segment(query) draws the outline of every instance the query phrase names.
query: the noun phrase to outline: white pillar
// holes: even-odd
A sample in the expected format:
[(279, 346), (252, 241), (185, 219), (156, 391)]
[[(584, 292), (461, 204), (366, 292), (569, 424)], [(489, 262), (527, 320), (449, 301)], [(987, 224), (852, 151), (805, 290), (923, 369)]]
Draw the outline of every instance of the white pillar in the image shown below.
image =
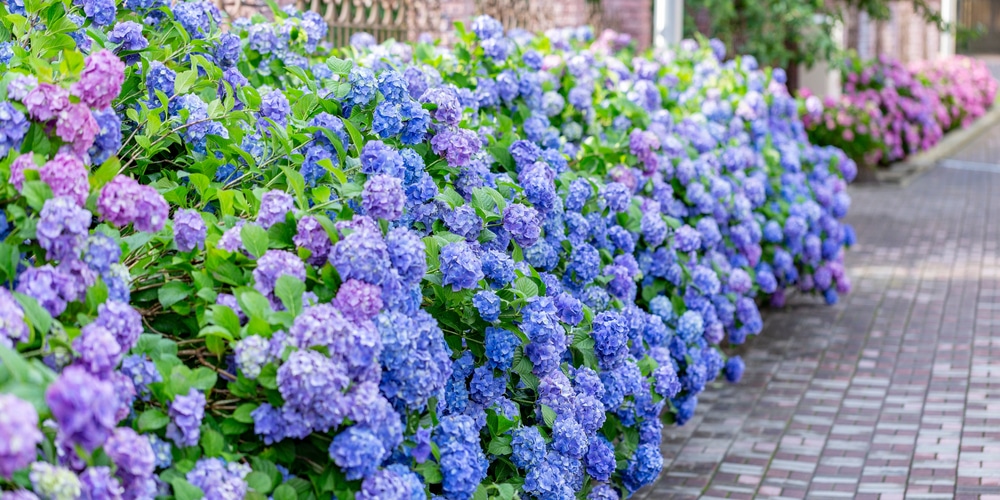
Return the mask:
[(682, 40), (683, 36), (684, 15), (683, 12), (683, 0), (654, 0), (653, 42), (655, 47), (661, 48), (677, 44)]
[(940, 38), (939, 57), (942, 58), (953, 56), (955, 53), (955, 28), (954, 24), (957, 19), (957, 0), (941, 0), (941, 16), (943, 20), (948, 26), (948, 30), (941, 33)]

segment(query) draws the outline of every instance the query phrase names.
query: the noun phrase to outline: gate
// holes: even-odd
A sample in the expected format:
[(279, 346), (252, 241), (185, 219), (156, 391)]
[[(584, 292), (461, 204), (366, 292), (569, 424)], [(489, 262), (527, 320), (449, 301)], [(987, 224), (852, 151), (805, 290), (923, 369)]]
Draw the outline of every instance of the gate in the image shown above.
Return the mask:
[(310, 10), (321, 14), (329, 26), (329, 39), (334, 46), (347, 46), (352, 34), (363, 31), (372, 34), (379, 43), (389, 39), (404, 40), (408, 39), (408, 16), (412, 1), (402, 0), (298, 0), (299, 10)]

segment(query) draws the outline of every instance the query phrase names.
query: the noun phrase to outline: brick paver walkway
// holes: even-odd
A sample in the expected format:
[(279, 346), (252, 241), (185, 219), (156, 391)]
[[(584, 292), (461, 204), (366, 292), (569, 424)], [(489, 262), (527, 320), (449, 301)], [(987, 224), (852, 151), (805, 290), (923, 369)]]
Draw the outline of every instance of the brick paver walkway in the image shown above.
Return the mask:
[(668, 428), (662, 450), (667, 460), (658, 483), (639, 497), (647, 500), (674, 498), (974, 498), (1000, 497), (1000, 246), (1000, 164), (1000, 155), (989, 158), (981, 152), (1000, 142), (1000, 127), (955, 156), (959, 161), (937, 167), (907, 186), (853, 186), (850, 220), (860, 241), (848, 254), (848, 268), (856, 289), (837, 306), (827, 307), (814, 297), (796, 296), (785, 310), (768, 312), (764, 332), (741, 349), (748, 368), (739, 385), (717, 384), (702, 396), (695, 418), (685, 426)]

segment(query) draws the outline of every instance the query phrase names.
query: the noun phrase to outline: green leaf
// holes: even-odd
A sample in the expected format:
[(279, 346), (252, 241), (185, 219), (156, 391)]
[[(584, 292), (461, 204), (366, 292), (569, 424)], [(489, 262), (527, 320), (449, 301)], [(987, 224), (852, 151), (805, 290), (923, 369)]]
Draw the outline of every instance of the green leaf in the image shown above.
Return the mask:
[(41, 211), (46, 201), (54, 196), (49, 186), (44, 181), (25, 181), (21, 192), (30, 207), (36, 211)]
[(251, 413), (259, 406), (255, 403), (244, 403), (237, 408), (233, 414), (233, 418), (240, 422), (245, 423), (253, 423), (254, 421), (251, 415)]
[(204, 492), (199, 488), (181, 477), (178, 477), (171, 480), (170, 483), (174, 491), (174, 496), (176, 500), (197, 500), (204, 497)]
[(97, 190), (113, 179), (119, 172), (121, 166), (117, 156), (110, 156), (90, 178), (90, 185), (93, 190)]
[(441, 193), (439, 193), (435, 199), (447, 203), (452, 209), (465, 204), (465, 200), (456, 190), (449, 186), (444, 189)]
[(153, 408), (145, 411), (138, 417), (138, 427), (141, 432), (146, 432), (158, 430), (164, 428), (170, 422), (170, 418), (164, 413), (158, 409)]
[(306, 289), (305, 284), (300, 280), (290, 275), (286, 274), (279, 277), (276, 283), (275, 290), (276, 295), (284, 305), (286, 309), (296, 316), (301, 312), (303, 306), (302, 301), (302, 296)]
[(348, 75), (353, 66), (353, 62), (349, 60), (346, 60), (335, 57), (331, 57), (327, 59), (326, 64), (333, 73), (337, 75)]
[(514, 285), (515, 290), (522, 292), (527, 298), (538, 296), (539, 292), (539, 287), (534, 281), (534, 280), (528, 277), (520, 277), (515, 280)]
[(201, 434), (200, 443), (206, 457), (207, 456), (212, 457), (221, 455), (225, 444), (225, 440), (222, 434), (212, 429), (204, 429)]
[(249, 253), (258, 259), (265, 254), (268, 248), (269, 240), (267, 231), (256, 224), (244, 224), (240, 232), (242, 241), (244, 246)]
[(168, 308), (184, 299), (190, 295), (191, 290), (190, 286), (183, 282), (179, 281), (171, 281), (166, 283), (158, 289), (158, 297), (159, 301), (164, 308)]
[(268, 389), (275, 390), (277, 389), (276, 373), (277, 369), (273, 363), (269, 363), (263, 367), (260, 374), (257, 379), (260, 385)]
[(508, 435), (494, 437), (490, 442), (488, 448), (488, 453), (499, 456), (504, 455), (508, 455), (512, 453), (512, 447), (511, 445), (512, 437)]
[(20, 304), (29, 323), (29, 326), (40, 336), (49, 332), (53, 321), (51, 315), (42, 307), (38, 304), (37, 300), (32, 297), (16, 292), (12, 293)]
[(553, 409), (546, 405), (541, 405), (543, 419), (546, 425), (550, 428), (552, 428), (557, 416)]
[(271, 478), (266, 473), (258, 471), (252, 471), (246, 478), (246, 482), (253, 490), (263, 494), (269, 493), (273, 487), (273, 483)]
[(298, 494), (295, 489), (287, 484), (283, 484), (275, 488), (272, 494), (272, 498), (275, 500), (298, 500)]
[(427, 484), (438, 484), (442, 482), (443, 478), (438, 463), (431, 461), (425, 461), (424, 463), (416, 466), (415, 469), (424, 479)]
[(344, 124), (355, 147), (356, 151), (360, 152), (364, 144), (361, 134), (357, 127), (353, 122), (346, 118), (341, 117)]
[(205, 367), (199, 367), (192, 372), (191, 381), (192, 387), (202, 391), (207, 391), (213, 388), (217, 381), (217, 375), (215, 371)]

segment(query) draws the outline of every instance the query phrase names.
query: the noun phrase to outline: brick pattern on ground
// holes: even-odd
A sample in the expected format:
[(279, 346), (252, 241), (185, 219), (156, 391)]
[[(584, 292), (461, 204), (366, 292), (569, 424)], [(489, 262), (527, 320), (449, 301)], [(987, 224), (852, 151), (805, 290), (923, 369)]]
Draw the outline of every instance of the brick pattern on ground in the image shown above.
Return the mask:
[[(662, 448), (666, 464), (658, 482), (635, 496), (644, 500), (683, 498), (1000, 498), (1000, 226), (1000, 167), (994, 172), (937, 167), (907, 186), (853, 186), (850, 219), (860, 242), (848, 253), (848, 268), (856, 289), (836, 306), (827, 307), (817, 298), (796, 294), (786, 309), (767, 313), (765, 331), (739, 350), (747, 364), (746, 376), (738, 386), (717, 383), (702, 396), (694, 419), (683, 427), (667, 428)], [(993, 149), (1000, 139), (1000, 127), (954, 156), (984, 161), (981, 149)]]

